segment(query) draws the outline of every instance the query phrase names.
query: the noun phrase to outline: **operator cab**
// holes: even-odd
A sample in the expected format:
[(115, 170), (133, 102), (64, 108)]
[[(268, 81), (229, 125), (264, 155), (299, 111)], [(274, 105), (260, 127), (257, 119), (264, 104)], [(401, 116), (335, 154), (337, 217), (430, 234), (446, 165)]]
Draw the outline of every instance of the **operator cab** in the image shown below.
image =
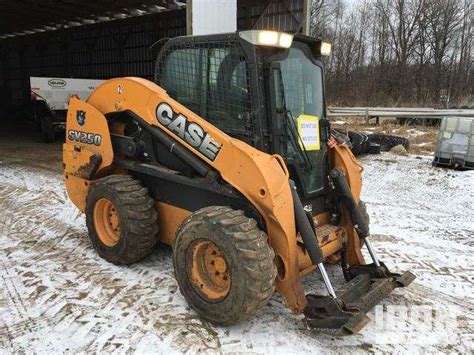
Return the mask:
[(285, 161), (307, 211), (315, 214), (327, 210), (329, 188), (327, 178), (329, 171), (327, 143), (329, 135), (329, 124), (326, 117), (322, 55), (330, 55), (330, 44), (310, 37), (270, 31), (243, 31), (227, 34), (177, 37), (169, 40), (159, 52), (155, 73), (155, 82), (166, 90), (170, 96), (226, 133), (270, 154), (280, 154)]

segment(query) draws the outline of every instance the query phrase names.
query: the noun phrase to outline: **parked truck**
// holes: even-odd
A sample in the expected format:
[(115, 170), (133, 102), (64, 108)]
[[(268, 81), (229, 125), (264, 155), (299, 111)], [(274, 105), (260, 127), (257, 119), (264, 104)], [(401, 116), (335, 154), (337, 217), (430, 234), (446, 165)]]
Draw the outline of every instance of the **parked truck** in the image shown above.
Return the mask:
[(84, 100), (88, 97), (90, 93), (101, 84), (104, 80), (40, 77), (30, 77), (31, 102), (30, 111), (30, 115), (36, 127), (41, 133), (42, 140), (47, 143), (54, 142), (56, 132), (65, 129), (66, 121), (66, 115), (68, 107), (68, 103), (71, 96), (75, 95)]

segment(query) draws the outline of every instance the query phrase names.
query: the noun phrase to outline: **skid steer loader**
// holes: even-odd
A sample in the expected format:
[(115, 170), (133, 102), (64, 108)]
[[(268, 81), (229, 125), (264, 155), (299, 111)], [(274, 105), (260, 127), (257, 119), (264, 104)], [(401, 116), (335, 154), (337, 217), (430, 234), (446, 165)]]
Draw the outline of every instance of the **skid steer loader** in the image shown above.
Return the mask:
[[(356, 333), (368, 322), (366, 312), (397, 287), (407, 286), (415, 277), (409, 272), (394, 274), (378, 259), (369, 241), (368, 218), (360, 198), (362, 168), (346, 145), (332, 136), (325, 112), (322, 56), (330, 53), (330, 44), (309, 37), (269, 31), (245, 31), (230, 34), (173, 38), (161, 48), (156, 64), (155, 83), (132, 77), (108, 80), (92, 92), (87, 100), (71, 99), (67, 116), (67, 133), (63, 151), (65, 180), (69, 198), (85, 215), (90, 238), (100, 256), (115, 264), (131, 264), (148, 256), (158, 241), (172, 246), (175, 275), (182, 294), (193, 309), (202, 317), (216, 324), (229, 325), (249, 319), (266, 304), (276, 289), (292, 312), (304, 315), (308, 327)], [(316, 268), (320, 272), (328, 295), (305, 294), (300, 278)], [(336, 292), (323, 263), (340, 263), (345, 280), (344, 286)], [(372, 262), (366, 264), (361, 250), (365, 245)]]

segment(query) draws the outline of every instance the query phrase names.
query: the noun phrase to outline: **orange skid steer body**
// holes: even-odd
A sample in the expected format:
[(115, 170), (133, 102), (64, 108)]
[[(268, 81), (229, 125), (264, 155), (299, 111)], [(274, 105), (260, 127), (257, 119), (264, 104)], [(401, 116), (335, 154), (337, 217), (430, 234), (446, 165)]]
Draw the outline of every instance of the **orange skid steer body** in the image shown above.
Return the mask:
[[(126, 264), (137, 261), (149, 254), (158, 241), (172, 246), (175, 272), (181, 291), (190, 305), (203, 317), (220, 324), (230, 324), (247, 319), (266, 303), (276, 288), (289, 308), (297, 314), (304, 313), (309, 326), (316, 328), (334, 328), (356, 333), (367, 321), (366, 312), (396, 287), (408, 285), (415, 277), (411, 274), (392, 274), (373, 254), (357, 207), (361, 190), (361, 167), (346, 145), (334, 143), (329, 151), (332, 184), (340, 196), (342, 217), (336, 225), (330, 223), (330, 212), (308, 217), (295, 191), (282, 156), (267, 154), (223, 132), (173, 99), (159, 86), (144, 79), (130, 77), (108, 80), (91, 93), (86, 101), (71, 97), (67, 117), (66, 141), (63, 147), (66, 188), (71, 201), (85, 214), (92, 243), (101, 256), (116, 264)], [(306, 295), (299, 277), (316, 268), (320, 269), (328, 291), (328, 296)], [(325, 271), (323, 261), (331, 263), (341, 262), (347, 283), (342, 290), (334, 291)], [(374, 262), (367, 265), (360, 251), (366, 244)]]

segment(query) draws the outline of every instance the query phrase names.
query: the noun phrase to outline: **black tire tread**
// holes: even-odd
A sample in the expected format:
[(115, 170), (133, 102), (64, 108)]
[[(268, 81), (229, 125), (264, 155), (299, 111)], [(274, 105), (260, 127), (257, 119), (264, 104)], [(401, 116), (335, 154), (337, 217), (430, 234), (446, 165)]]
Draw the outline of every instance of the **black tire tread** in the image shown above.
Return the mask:
[(351, 151), (352, 149), (353, 154), (356, 156), (360, 155), (362, 151), (363, 137), (361, 134), (355, 132), (349, 131), (349, 136), (352, 146)]
[(200, 209), (187, 218), (180, 227), (177, 232), (177, 241), (185, 225), (193, 221), (206, 220), (212, 223), (219, 225), (221, 229), (233, 242), (241, 258), (248, 276), (248, 281), (245, 287), (243, 298), (246, 301), (242, 310), (233, 315), (228, 321), (218, 323), (225, 325), (235, 324), (252, 318), (258, 310), (265, 306), (275, 291), (275, 279), (277, 274), (277, 270), (274, 261), (275, 254), (273, 250), (269, 245), (267, 241), (267, 236), (263, 231), (259, 229), (255, 220), (245, 216), (243, 211), (239, 210), (235, 210), (226, 206), (211, 206)]
[(158, 228), (158, 214), (154, 206), (154, 200), (149, 196), (147, 188), (143, 186), (140, 182), (129, 175), (112, 175), (99, 180), (98, 184), (106, 184), (113, 189), (119, 197), (120, 202), (127, 214), (127, 230), (129, 242), (123, 253), (117, 258), (112, 259), (106, 258), (109, 261), (118, 265), (131, 264), (140, 261), (149, 255), (152, 251), (158, 240), (157, 236)]
[(44, 143), (50, 143), (54, 142), (55, 138), (55, 132), (53, 123), (52, 118), (49, 114), (45, 113), (41, 118), (40, 121), (40, 127), (41, 137)]
[(401, 145), (407, 150), (409, 150), (409, 140), (406, 138), (398, 136), (393, 135), (379, 134), (371, 134), (369, 136), (372, 142), (377, 143), (381, 145), (381, 151), (388, 151), (395, 146), (400, 145)]

